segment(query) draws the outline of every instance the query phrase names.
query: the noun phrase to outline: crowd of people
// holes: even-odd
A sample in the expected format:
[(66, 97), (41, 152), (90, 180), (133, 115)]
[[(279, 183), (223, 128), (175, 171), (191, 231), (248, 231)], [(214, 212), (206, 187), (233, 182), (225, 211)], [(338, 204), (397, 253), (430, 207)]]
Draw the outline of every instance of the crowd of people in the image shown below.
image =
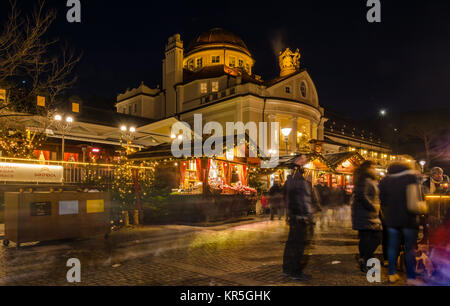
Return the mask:
[[(367, 274), (369, 259), (373, 258), (378, 247), (382, 245), (383, 265), (388, 267), (389, 274), (388, 279), (390, 283), (398, 283), (400, 278), (397, 272), (399, 265), (406, 265), (406, 283), (410, 285), (419, 285), (423, 283), (416, 278), (419, 268), (419, 261), (429, 277), (441, 265), (440, 273), (444, 283), (450, 280), (450, 269), (449, 256), (450, 252), (449, 231), (450, 222), (448, 215), (443, 226), (430, 235), (426, 222), (427, 206), (424, 200), (424, 194), (447, 192), (449, 180), (440, 167), (431, 168), (431, 176), (422, 183), (422, 177), (419, 172), (411, 169), (406, 164), (394, 163), (388, 167), (386, 176), (379, 181), (373, 161), (365, 161), (353, 172), (354, 187), (352, 195), (334, 183), (330, 188), (321, 177), (314, 187), (309, 180), (305, 179), (303, 167), (307, 162), (307, 155), (301, 155), (296, 158), (293, 168), (284, 185), (277, 181), (264, 196), (265, 207), (269, 210), (271, 221), (276, 216), (280, 219), (286, 214), (286, 221), (289, 225), (289, 233), (285, 248), (283, 262), (283, 271), (285, 275), (297, 280), (305, 281), (311, 279), (311, 275), (303, 273), (304, 265), (302, 259), (305, 248), (311, 240), (315, 228), (329, 225), (332, 220), (344, 223), (349, 220), (354, 230), (358, 231), (359, 241), (359, 269)], [(422, 241), (432, 242), (434, 248), (432, 252), (426, 252), (418, 246), (419, 229), (422, 229)]]
[[(441, 188), (448, 182), (448, 177), (444, 176), (441, 168), (436, 167), (431, 170), (431, 177), (421, 184), (421, 175), (404, 164), (394, 163), (389, 166), (386, 177), (377, 183), (374, 163), (366, 160), (355, 172), (354, 178), (355, 184), (352, 212), (353, 229), (357, 230), (359, 234), (359, 261), (361, 270), (366, 272), (368, 259), (373, 258), (375, 250), (382, 244), (384, 262), (388, 267), (390, 283), (396, 283), (401, 279), (397, 273), (397, 268), (404, 263), (406, 270), (407, 284), (416, 285), (424, 284), (416, 278), (419, 258), (427, 270), (430, 277), (435, 267), (431, 264), (433, 256), (429, 257), (420, 248), (418, 241), (419, 228), (422, 228), (423, 241), (429, 241), (426, 219), (427, 211), (424, 194), (443, 192)], [(399, 252), (404, 254), (404, 260), (399, 260)], [(450, 244), (444, 246), (448, 248)]]

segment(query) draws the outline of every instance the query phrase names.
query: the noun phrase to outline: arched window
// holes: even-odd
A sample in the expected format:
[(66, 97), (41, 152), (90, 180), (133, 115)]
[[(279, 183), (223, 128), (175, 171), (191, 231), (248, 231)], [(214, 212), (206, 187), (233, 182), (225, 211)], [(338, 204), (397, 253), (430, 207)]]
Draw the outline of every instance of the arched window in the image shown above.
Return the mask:
[(303, 82), (301, 82), (300, 87), (301, 94), (305, 99), (307, 95), (307, 89), (306, 84), (303, 80)]

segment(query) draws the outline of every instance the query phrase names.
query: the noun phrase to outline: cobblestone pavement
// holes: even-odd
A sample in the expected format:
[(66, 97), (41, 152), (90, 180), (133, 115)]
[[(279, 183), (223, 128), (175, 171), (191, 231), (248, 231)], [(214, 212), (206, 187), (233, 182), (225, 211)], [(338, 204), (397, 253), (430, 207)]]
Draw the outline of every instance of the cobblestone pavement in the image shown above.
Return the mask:
[(97, 237), (89, 240), (63, 241), (23, 245), (19, 250), (12, 244), (8, 247), (2, 247), (0, 253), (0, 285), (71, 285), (66, 280), (66, 274), (69, 268), (65, 265), (69, 258), (78, 258), (81, 262), (81, 285), (187, 285), (191, 286), (218, 285), (231, 286), (254, 285), (386, 285), (386, 269), (382, 269), (382, 283), (370, 284), (363, 273), (358, 270), (355, 258), (358, 243), (356, 233), (347, 226), (333, 224), (321, 229), (317, 227), (312, 245), (306, 251), (308, 262), (305, 272), (313, 275), (313, 280), (306, 283), (298, 282), (283, 276), (281, 267), (284, 244), (287, 237), (288, 228), (283, 220), (271, 221), (259, 218), (250, 221), (211, 227), (200, 227), (175, 225), (157, 226), (147, 226), (123, 230), (113, 233), (108, 240)]

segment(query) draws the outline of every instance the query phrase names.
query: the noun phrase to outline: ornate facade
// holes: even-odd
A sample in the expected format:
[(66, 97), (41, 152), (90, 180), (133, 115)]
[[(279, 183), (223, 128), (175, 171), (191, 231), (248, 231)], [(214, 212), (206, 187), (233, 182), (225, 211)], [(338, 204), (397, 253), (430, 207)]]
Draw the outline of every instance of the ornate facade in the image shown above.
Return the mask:
[(179, 33), (170, 37), (166, 46), (163, 62), (162, 88), (151, 89), (143, 84), (136, 89), (128, 90), (118, 96), (116, 107), (118, 112), (158, 120), (173, 117), (192, 124), (194, 114), (202, 114), (204, 122), (217, 121), (225, 126), (225, 122), (280, 122), (280, 129), (291, 128), (287, 144), (288, 152), (283, 137), (280, 133), (280, 154), (289, 154), (296, 152), (309, 145), (309, 139), (324, 140), (324, 109), (320, 107), (316, 87), (306, 69), (302, 69), (300, 63), (300, 53), (298, 49), (293, 53), (289, 48), (279, 55), (280, 76), (271, 80), (264, 80), (259, 76), (253, 74), (254, 60), (245, 43), (237, 36), (223, 29), (215, 28), (200, 35), (185, 49)]

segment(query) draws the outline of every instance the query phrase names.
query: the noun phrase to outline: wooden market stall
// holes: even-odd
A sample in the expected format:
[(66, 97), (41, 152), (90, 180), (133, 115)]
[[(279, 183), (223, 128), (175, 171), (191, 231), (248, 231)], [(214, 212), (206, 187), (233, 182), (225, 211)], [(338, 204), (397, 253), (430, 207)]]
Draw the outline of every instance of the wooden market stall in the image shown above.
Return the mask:
[[(195, 157), (174, 158), (171, 151), (171, 144), (167, 143), (146, 149), (128, 156), (129, 160), (149, 161), (154, 163), (156, 169), (172, 173), (173, 180), (172, 184), (173, 188), (167, 204), (172, 215), (171, 221), (187, 223), (200, 222), (210, 222), (245, 216), (254, 209), (256, 202), (256, 190), (248, 186), (249, 167), (259, 166), (259, 158), (237, 157), (238, 146), (234, 147), (232, 156), (224, 152), (223, 156), (217, 156), (209, 157), (204, 155)], [(244, 151), (248, 153), (248, 142)]]
[[(307, 155), (309, 162), (305, 166), (305, 176), (315, 185), (322, 179), (328, 187), (337, 186), (343, 187), (349, 193), (351, 193), (353, 189), (353, 172), (361, 163), (364, 159), (358, 152), (342, 152), (322, 155), (322, 154), (315, 152), (308, 152)], [(302, 153), (292, 156), (284, 157), (280, 157), (280, 164), (271, 174), (279, 177), (278, 181), (284, 182), (295, 160)]]

